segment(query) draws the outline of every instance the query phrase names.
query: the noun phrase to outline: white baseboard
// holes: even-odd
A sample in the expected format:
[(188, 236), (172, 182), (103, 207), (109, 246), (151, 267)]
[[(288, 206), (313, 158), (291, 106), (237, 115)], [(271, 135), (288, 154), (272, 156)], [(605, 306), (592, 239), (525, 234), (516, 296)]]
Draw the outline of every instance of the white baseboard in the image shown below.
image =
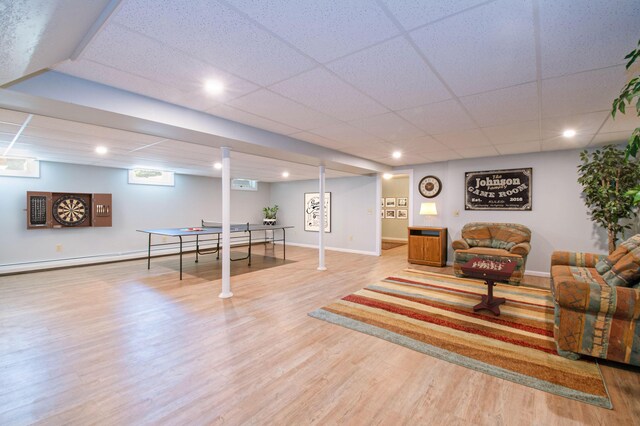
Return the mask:
[[(105, 263), (129, 260), (146, 259), (148, 254), (147, 249), (133, 251), (87, 256), (59, 259), (19, 262), (0, 265), (0, 275), (5, 275), (19, 273), (78, 266), (85, 266), (95, 264)], [(179, 247), (152, 248), (151, 253), (151, 258), (163, 256), (179, 254)], [(195, 251), (195, 243), (191, 244), (184, 243), (183, 252), (185, 254)], [(237, 242), (231, 245), (231, 247), (246, 246), (248, 241), (246, 242)], [(210, 247), (212, 245), (202, 247), (200, 249)], [(259, 244), (262, 242), (256, 242), (253, 244)]]
[[(372, 251), (367, 251), (350, 249), (333, 247), (325, 247), (326, 250), (358, 254), (375, 256), (379, 256), (378, 252)], [(288, 246), (296, 246), (300, 247), (318, 249), (317, 245), (297, 243), (286, 242)]]

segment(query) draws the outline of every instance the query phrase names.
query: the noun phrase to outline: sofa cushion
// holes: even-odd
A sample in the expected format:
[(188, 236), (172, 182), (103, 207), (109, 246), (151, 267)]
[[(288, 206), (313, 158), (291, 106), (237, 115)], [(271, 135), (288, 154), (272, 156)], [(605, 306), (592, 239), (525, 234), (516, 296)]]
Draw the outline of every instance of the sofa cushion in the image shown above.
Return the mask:
[(462, 236), (465, 241), (472, 247), (476, 246), (479, 247), (491, 247), (492, 243), (492, 237), (489, 228), (486, 224), (475, 224), (471, 224), (465, 225), (462, 231)]
[(553, 265), (551, 268), (551, 274), (552, 278), (555, 283), (565, 280), (573, 280), (588, 283), (594, 283), (603, 286), (607, 286), (605, 281), (595, 268), (564, 265)]
[(618, 286), (627, 287), (636, 285), (640, 279), (640, 247), (634, 249), (625, 255), (608, 271), (603, 275), (603, 279), (611, 286), (614, 287)]
[(639, 247), (640, 247), (640, 234), (636, 234), (619, 245), (617, 249), (608, 256), (607, 258), (600, 261), (596, 264), (596, 268), (600, 274), (604, 274), (609, 271), (612, 267), (626, 255), (631, 251)]

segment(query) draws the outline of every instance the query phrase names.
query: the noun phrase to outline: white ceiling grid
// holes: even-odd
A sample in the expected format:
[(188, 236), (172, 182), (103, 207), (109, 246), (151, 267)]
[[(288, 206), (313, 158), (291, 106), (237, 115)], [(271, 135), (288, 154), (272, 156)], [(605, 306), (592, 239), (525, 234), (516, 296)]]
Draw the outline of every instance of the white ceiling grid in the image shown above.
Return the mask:
[[(640, 120), (629, 115), (612, 122), (607, 110), (625, 81), (624, 56), (637, 44), (640, 3), (636, 0), (528, 0), (356, 0), (344, 1), (322, 0), (187, 0), (122, 0), (120, 7), (77, 59), (56, 65), (58, 71), (208, 113), (393, 166), (415, 163), (586, 147), (625, 140)], [(134, 152), (140, 159), (173, 162), (169, 141)], [(201, 85), (206, 78), (221, 78), (228, 89), (223, 96), (213, 97), (204, 93)], [(180, 159), (186, 171), (191, 163), (200, 174), (204, 165), (196, 163), (206, 154), (195, 150), (198, 155)], [(559, 137), (563, 129), (573, 126), (579, 134), (573, 140)], [(391, 158), (393, 149), (402, 149), (406, 154), (399, 160)], [(1, 126), (0, 141), (12, 130)], [(118, 153), (119, 163), (126, 164), (126, 155)]]

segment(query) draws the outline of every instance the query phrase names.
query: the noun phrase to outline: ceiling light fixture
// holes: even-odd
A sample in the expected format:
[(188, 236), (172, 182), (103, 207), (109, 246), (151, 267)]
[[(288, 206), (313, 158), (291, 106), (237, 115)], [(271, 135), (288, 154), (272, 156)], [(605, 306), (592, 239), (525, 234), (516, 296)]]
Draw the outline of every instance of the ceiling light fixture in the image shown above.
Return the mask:
[(209, 93), (209, 94), (216, 95), (221, 94), (224, 90), (225, 88), (223, 82), (219, 80), (207, 80), (205, 83), (205, 91)]
[(215, 162), (217, 163), (214, 163), (213, 167), (218, 170), (222, 169), (222, 164), (219, 162)]
[(95, 148), (95, 152), (101, 155), (103, 155), (107, 153), (108, 152), (108, 148), (103, 146), (99, 146)]
[(284, 178), (288, 178), (290, 174), (289, 173), (288, 171), (284, 171), (282, 174), (283, 179)]
[(392, 178), (393, 176), (393, 174), (389, 173), (384, 173), (383, 176), (384, 179), (388, 180)]
[(568, 129), (563, 132), (563, 136), (566, 138), (571, 138), (575, 136), (576, 135), (576, 131), (572, 129)]
[(401, 151), (395, 151), (392, 153), (392, 157), (395, 159), (397, 159), (401, 158), (402, 154)]

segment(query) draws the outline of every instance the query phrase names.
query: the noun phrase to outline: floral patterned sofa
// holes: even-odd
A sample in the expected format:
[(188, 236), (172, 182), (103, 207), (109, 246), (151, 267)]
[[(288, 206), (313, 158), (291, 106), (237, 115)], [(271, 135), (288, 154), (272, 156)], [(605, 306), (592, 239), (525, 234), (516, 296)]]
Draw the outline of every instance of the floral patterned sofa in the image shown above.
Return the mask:
[(622, 243), (610, 256), (587, 253), (554, 252), (551, 261), (551, 288), (554, 297), (555, 311), (554, 336), (558, 352), (565, 357), (576, 359), (582, 354), (640, 366), (640, 328), (637, 321), (640, 315), (640, 233)]
[(510, 223), (492, 223), (477, 222), (466, 224), (461, 231), (461, 239), (452, 242), (452, 246), (454, 250), (454, 272), (456, 276), (465, 276), (460, 267), (474, 257), (496, 261), (503, 261), (507, 260), (516, 262), (516, 268), (509, 281), (510, 284), (519, 285), (524, 274), (527, 256), (530, 250), (531, 231), (526, 226)]

